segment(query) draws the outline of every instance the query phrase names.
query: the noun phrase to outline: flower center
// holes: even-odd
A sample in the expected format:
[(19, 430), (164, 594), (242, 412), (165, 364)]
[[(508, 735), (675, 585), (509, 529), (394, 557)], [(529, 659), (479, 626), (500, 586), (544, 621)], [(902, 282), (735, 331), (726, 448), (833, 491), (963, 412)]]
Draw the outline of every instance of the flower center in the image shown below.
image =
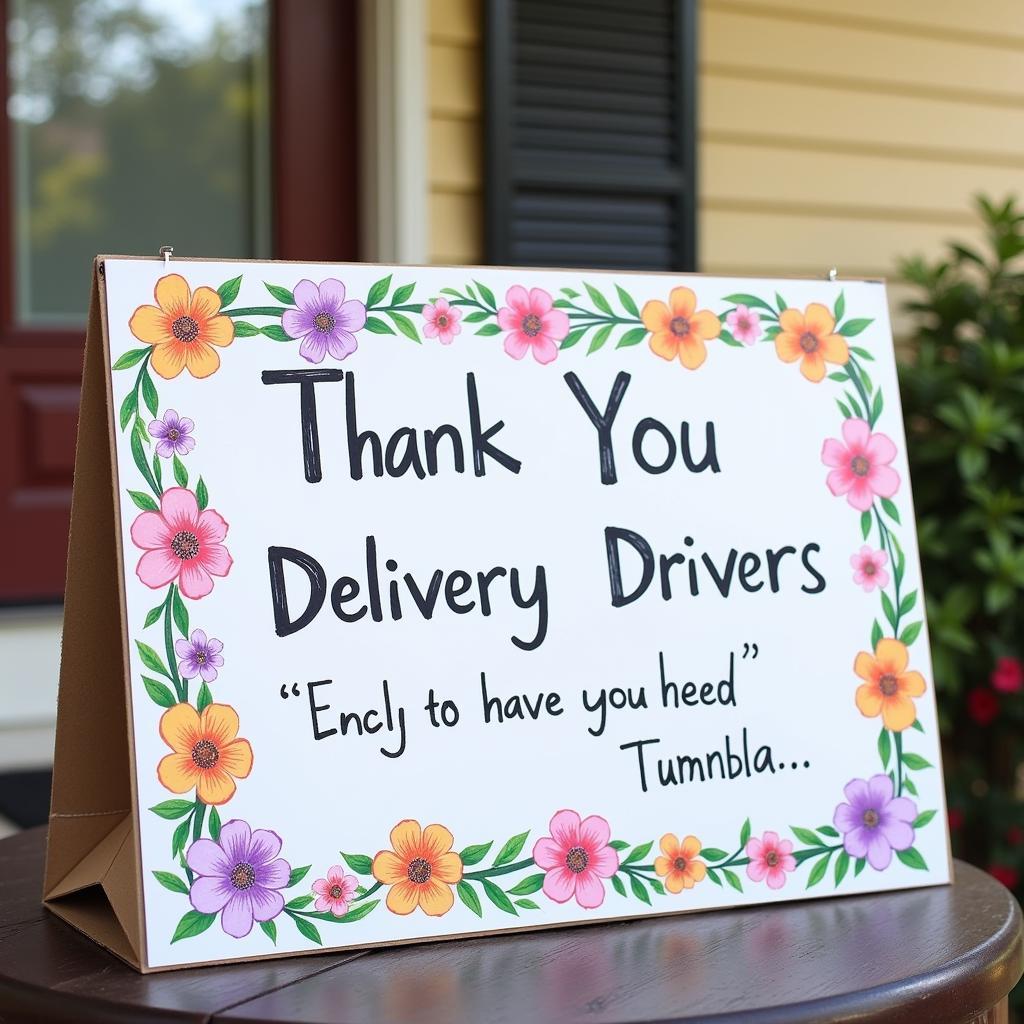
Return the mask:
[(687, 317), (677, 316), (670, 321), (669, 328), (672, 333), (678, 337), (686, 337), (690, 332), (690, 323)]
[(881, 676), (879, 680), (879, 688), (882, 694), (887, 697), (893, 696), (898, 691), (898, 684), (897, 677), (891, 673), (886, 673)]
[(170, 428), (167, 432), (167, 438), (173, 442), (179, 440), (180, 436), (180, 431), (176, 428)]
[(331, 333), (334, 329), (336, 325), (336, 318), (329, 313), (325, 311), (318, 313), (314, 319), (314, 323), (317, 330), (322, 333)]
[(330, 898), (337, 900), (341, 898), (343, 894), (343, 891), (341, 886), (337, 884), (331, 886), (329, 892)]
[(171, 542), (171, 548), (174, 554), (181, 560), (188, 560), (196, 557), (199, 552), (199, 544), (197, 536), (191, 531), (184, 530), (178, 532), (173, 538)]
[(199, 334), (199, 326), (195, 319), (188, 315), (184, 315), (175, 319), (171, 326), (171, 330), (174, 337), (180, 342), (189, 343), (195, 341)]
[(219, 760), (219, 751), (216, 745), (210, 739), (202, 739), (192, 748), (191, 757), (195, 765), (202, 770), (207, 770), (213, 768)]
[(774, 850), (770, 850), (765, 857), (765, 862), (771, 869), (779, 865), (779, 854)]
[(444, 329), (448, 327), (449, 323), (449, 317), (445, 314), (439, 314), (436, 318), (435, 322), (437, 327)]
[(746, 316), (742, 316), (738, 318), (738, 326), (741, 331), (746, 331), (750, 329), (752, 325), (750, 320)]
[(873, 562), (868, 561), (864, 564), (862, 568), (863, 573), (868, 576), (872, 576), (876, 573), (877, 569)]
[(585, 870), (589, 862), (589, 856), (585, 849), (580, 846), (577, 846), (570, 849), (566, 856), (566, 865), (569, 870), (575, 874), (578, 874)]
[(425, 858), (415, 858), (410, 863), (408, 869), (408, 879), (417, 884), (421, 884), (425, 883), (430, 879), (432, 872), (431, 864)]
[(865, 477), (868, 473), (870, 469), (870, 463), (867, 457), (863, 455), (856, 455), (851, 459), (850, 468), (853, 474), (860, 477)]
[(255, 870), (251, 864), (243, 862), (236, 865), (232, 870), (229, 877), (232, 885), (239, 890), (245, 890), (251, 887), (255, 884)]
[(679, 856), (674, 860), (673, 865), (675, 869), (681, 872), (685, 872), (687, 868), (687, 862), (686, 858)]
[(195, 659), (198, 664), (202, 665), (206, 664), (208, 655), (203, 651), (199, 651), (195, 653)]
[(864, 811), (862, 820), (865, 826), (869, 828), (874, 828), (878, 826), (880, 818), (878, 812), (873, 809), (869, 809)]
[(815, 334), (809, 331), (805, 331), (801, 336), (799, 340), (800, 347), (806, 353), (812, 353), (816, 351), (819, 345), (819, 339)]
[(542, 327), (542, 323), (541, 319), (538, 315), (531, 313), (523, 318), (521, 330), (529, 337), (536, 337), (540, 332)]

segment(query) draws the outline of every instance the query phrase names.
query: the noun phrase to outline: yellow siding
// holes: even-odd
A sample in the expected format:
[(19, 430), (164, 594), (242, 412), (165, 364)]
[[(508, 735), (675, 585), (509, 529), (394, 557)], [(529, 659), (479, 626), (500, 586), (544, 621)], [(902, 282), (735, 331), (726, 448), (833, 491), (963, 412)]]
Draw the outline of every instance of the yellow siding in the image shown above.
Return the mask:
[[(700, 20), (700, 269), (718, 273), (820, 274), (835, 264), (844, 276), (893, 276), (899, 255), (936, 252), (947, 239), (976, 237), (970, 199), (979, 190), (997, 197), (1024, 190), (1024, 3), (1019, 0), (828, 0), (702, 0)], [(431, 257), (436, 261), (479, 261), (482, 257), (482, 208), (480, 38), (483, 0), (430, 0), (430, 113)]]

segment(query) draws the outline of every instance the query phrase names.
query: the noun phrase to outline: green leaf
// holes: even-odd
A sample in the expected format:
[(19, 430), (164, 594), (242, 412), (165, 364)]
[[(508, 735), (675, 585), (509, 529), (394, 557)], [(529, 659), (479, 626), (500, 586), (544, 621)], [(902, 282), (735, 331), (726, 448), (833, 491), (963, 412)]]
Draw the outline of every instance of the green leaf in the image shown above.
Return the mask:
[(498, 867), (511, 862), (517, 857), (524, 845), (529, 834), (529, 829), (527, 831), (514, 836), (508, 840), (501, 849), (493, 862), (493, 866)]
[(881, 498), (880, 503), (885, 514), (896, 523), (900, 525), (900, 518), (898, 510), (896, 506), (892, 500), (888, 498)]
[(868, 318), (862, 318), (860, 319), (853, 319), (849, 320), (839, 328), (839, 333), (845, 337), (853, 337), (858, 335), (864, 331), (873, 321)]
[(699, 856), (708, 861), (715, 862), (726, 859), (728, 855), (727, 851), (717, 848), (711, 848), (709, 847), (700, 849)]
[(619, 840), (613, 840), (607, 845), (609, 845), (618, 852), (627, 849), (631, 844), (625, 841)]
[[(141, 415), (137, 415), (134, 424), (132, 438), (133, 443), (137, 439), (140, 443), (140, 453), (142, 444), (147, 446), (151, 445), (151, 438)], [(140, 454), (141, 461), (145, 461), (145, 456)]]
[(876, 619), (873, 622), (871, 634), (871, 646), (873, 650), (877, 647), (878, 642), (882, 639), (883, 633), (882, 628)]
[(322, 945), (322, 940), (319, 932), (315, 925), (307, 918), (298, 916), (293, 914), (289, 914), (297, 929), (304, 937), (318, 945)]
[(158, 491), (162, 486), (162, 462), (158, 455), (155, 452), (152, 458), (153, 475), (158, 487)]
[(276, 923), (272, 920), (260, 922), (261, 929), (276, 946), (277, 932)]
[(195, 806), (194, 802), (190, 800), (176, 799), (170, 799), (149, 808), (150, 811), (165, 819), (170, 820), (180, 818), (192, 811)]
[(879, 735), (877, 745), (879, 754), (883, 769), (887, 769), (891, 753), (891, 737), (888, 729), (883, 726)]
[(140, 641), (136, 640), (136, 644), (141, 660), (146, 667), (168, 678), (171, 678), (170, 674), (159, 656), (154, 649)]
[(172, 463), (173, 469), (173, 474), (179, 487), (185, 488), (188, 484), (188, 471), (175, 453)]
[(625, 897), (627, 896), (626, 890), (621, 878), (617, 873), (610, 878), (614, 889), (620, 896)]
[(836, 371), (828, 375), (828, 379), (840, 383), (844, 382), (849, 379), (849, 375), (843, 371)]
[(349, 867), (358, 874), (364, 875), (368, 875), (372, 873), (372, 860), (368, 855), (349, 854), (342, 852), (341, 855)]
[(901, 759), (904, 765), (911, 770), (922, 770), (934, 767), (929, 761), (920, 755), (912, 752), (903, 752)]
[(918, 791), (912, 780), (909, 776), (904, 776), (903, 783), (903, 790), (914, 796), (918, 796)]
[(610, 316), (614, 316), (613, 310), (610, 304), (600, 291), (588, 283), (584, 282), (584, 286), (594, 305), (602, 312)]
[(835, 882), (837, 888), (843, 880), (848, 870), (850, 863), (850, 857), (844, 848), (839, 853), (836, 859), (834, 876)]
[(408, 317), (401, 313), (390, 310), (387, 310), (388, 314), (401, 334), (413, 341), (421, 344), (421, 340), (414, 324)]
[(165, 604), (161, 604), (151, 609), (147, 614), (144, 624), (144, 628), (148, 628), (161, 617), (165, 608)]
[(809, 829), (794, 826), (790, 826), (792, 833), (804, 844), (810, 846), (822, 846), (825, 845), (815, 832)]
[(561, 293), (572, 299), (579, 297), (580, 293), (570, 288), (561, 288)]
[(158, 705), (165, 708), (171, 707), (177, 702), (177, 698), (167, 686), (156, 680), (143, 676), (142, 680), (147, 693), (152, 700)]
[[(160, 509), (158, 503), (148, 495), (143, 492), (133, 491), (129, 490), (128, 493), (136, 506), (143, 510), (151, 511)], [(146, 622), (147, 626), (152, 623)]]
[(538, 891), (542, 888), (545, 876), (543, 872), (527, 876), (523, 879), (515, 886), (507, 891), (513, 895), (529, 895)]
[(639, 318), (640, 315), (638, 306), (634, 300), (620, 285), (616, 284), (616, 289), (620, 302), (627, 313), (635, 317)]
[[(483, 860), (486, 856), (493, 844), (493, 841), (488, 843), (469, 846), (464, 849), (460, 854), (460, 858), (465, 866), (471, 866), (476, 864)], [(367, 871), (361, 873), (370, 873)]]
[(366, 318), (365, 329), (372, 333), (394, 335), (395, 331), (385, 322), (377, 317), (370, 316)]
[(484, 325), (475, 332), (477, 336), (481, 336), (485, 337), (494, 336), (502, 332), (498, 324), (494, 323), (489, 323)]
[(905, 627), (900, 633), (899, 640), (906, 645), (909, 646), (915, 642), (919, 635), (923, 627), (923, 621), (917, 621)]
[(393, 305), (400, 305), (408, 301), (413, 294), (415, 287), (415, 282), (398, 287), (393, 294), (391, 301)]
[(264, 282), (267, 291), (276, 299), (284, 305), (292, 306), (296, 304), (292, 291), (282, 286), (274, 285)]
[(647, 905), (651, 905), (651, 898), (645, 887), (637, 876), (630, 874), (630, 887), (633, 895)]
[(242, 279), (241, 275), (224, 282), (217, 290), (221, 303), (222, 308), (229, 306), (236, 299), (239, 292)]
[(654, 878), (649, 878), (648, 883), (654, 892), (659, 895), (665, 895), (665, 889), (661, 882)]
[(198, 692), (196, 700), (196, 709), (201, 712), (212, 703), (212, 695), (207, 683), (203, 681)]
[(183, 636), (187, 638), (189, 634), (189, 614), (186, 606), (180, 595), (180, 593), (175, 587), (172, 604), (172, 613), (175, 624)]
[(741, 828), (740, 833), (740, 846), (745, 847), (751, 836), (751, 822), (748, 816)]
[(141, 377), (141, 387), (143, 398), (148, 409), (153, 416), (156, 416), (159, 408), (159, 400), (156, 388), (147, 370), (143, 370)]
[(917, 600), (918, 592), (914, 590), (905, 595), (900, 602), (899, 609), (899, 613), (901, 617), (909, 613), (913, 608)]
[(369, 290), (366, 303), (367, 307), (372, 307), (378, 305), (386, 296), (390, 288), (392, 275), (388, 274), (387, 276), (375, 282)]
[(262, 327), (260, 332), (269, 339), (280, 342), (288, 342), (294, 340), (280, 325), (273, 324)]
[(492, 290), (476, 279), (475, 283), (479, 291), (480, 297), (483, 299), (484, 303), (493, 309), (497, 308), (495, 296)]
[(485, 894), (495, 906), (507, 913), (517, 916), (517, 912), (512, 902), (502, 889), (488, 879), (485, 878), (480, 880)]
[(925, 732), (924, 726), (922, 724), (919, 719), (915, 719), (915, 720), (912, 724), (911, 728), (921, 733)]
[(172, 837), (172, 857), (175, 857), (182, 853), (188, 838), (191, 823), (191, 819), (187, 818), (176, 827)]
[(869, 361), (874, 361), (874, 356), (866, 349), (862, 347), (850, 346), (850, 351), (864, 360)]
[(881, 595), (881, 602), (885, 616), (890, 626), (895, 630), (897, 623), (896, 613), (891, 600), (886, 592), (882, 590)]
[(311, 865), (307, 865), (302, 867), (292, 868), (286, 888), (293, 887), (303, 880), (310, 871)]
[(817, 829), (818, 833), (833, 838), (838, 838), (839, 834), (838, 830), (829, 824), (825, 826), (821, 826)]
[(463, 904), (478, 917), (482, 917), (482, 909), (479, 897), (469, 882), (462, 880), (457, 885), (456, 891)]
[(927, 810), (920, 813), (914, 821), (912, 827), (916, 830), (922, 828), (931, 822), (937, 813), (936, 810)]
[(211, 806), (208, 818), (208, 827), (211, 838), (215, 841), (219, 839), (221, 828), (221, 821), (219, 812), (216, 806)]
[(737, 293), (725, 297), (724, 301), (739, 305), (741, 304), (750, 307), (761, 308), (766, 310), (775, 317), (776, 311), (773, 307), (763, 300), (753, 295), (744, 293)]
[(836, 403), (840, 411), (844, 418), (851, 418), (853, 415), (852, 410), (840, 400), (836, 398)]
[(648, 332), (645, 327), (636, 327), (628, 330), (621, 336), (616, 345), (616, 348), (632, 347), (643, 342)]
[(197, 936), (208, 929), (216, 919), (217, 914), (203, 914), (195, 910), (190, 910), (180, 920), (171, 939), (172, 944), (180, 940)]
[(870, 532), (872, 519), (870, 511), (865, 510), (861, 515), (860, 523), (862, 538), (866, 540)]
[(734, 338), (730, 331), (724, 328), (720, 330), (719, 339), (726, 344), (735, 347), (742, 348), (743, 344)]
[(855, 864), (854, 871), (855, 877), (859, 875), (863, 870), (866, 864), (866, 858), (858, 858)]
[(201, 476), (197, 483), (195, 494), (197, 499), (197, 503), (200, 510), (204, 510), (208, 504), (208, 492), (204, 481)]
[(157, 880), (162, 886), (170, 891), (183, 894), (188, 894), (189, 888), (185, 881), (175, 874), (170, 872), (158, 870), (154, 870), (152, 873)]
[(737, 891), (742, 892), (743, 890), (739, 877), (732, 871), (726, 868), (722, 868), (721, 871), (729, 885)]
[(874, 426), (880, 417), (883, 407), (883, 403), (882, 392), (879, 390), (875, 392), (872, 404), (870, 416), (870, 425)]
[(136, 413), (137, 409), (137, 391), (133, 388), (125, 397), (121, 405), (119, 415), (119, 419), (121, 430), (123, 431)]
[(480, 323), (489, 319), (494, 315), (492, 313), (484, 310), (476, 310), (463, 317), (463, 322), (469, 324)]
[(845, 294), (843, 289), (840, 293), (835, 302), (833, 311), (834, 319), (837, 324), (841, 321), (845, 311)]
[(577, 343), (582, 338), (586, 332), (587, 328), (579, 328), (569, 332), (569, 334), (564, 338), (560, 344), (560, 349), (566, 349), (571, 347)]
[(653, 845), (653, 840), (643, 844), (637, 845), (622, 862), (623, 866), (637, 862), (643, 859), (650, 851)]
[(535, 910), (540, 909), (538, 904), (532, 900), (528, 899), (515, 899), (515, 905), (521, 908)]
[(786, 309), (787, 305), (785, 301), (780, 294), (776, 291), (775, 295), (775, 299), (777, 308), (780, 313)]
[(371, 912), (380, 902), (380, 900), (372, 900), (363, 903), (336, 920), (339, 923), (352, 923), (360, 920)]
[(144, 348), (128, 350), (120, 356), (112, 366), (112, 370), (118, 370), (128, 368), (140, 362), (146, 355), (153, 350), (149, 347)]
[(926, 862), (918, 850), (914, 846), (907, 849), (895, 852), (898, 858), (906, 867), (918, 870), (928, 870)]
[(614, 324), (606, 324), (598, 329), (593, 336), (589, 345), (587, 355), (592, 354), (602, 348), (608, 339), (613, 329)]
[(723, 883), (719, 877), (717, 869), (708, 867), (707, 872), (707, 877), (715, 884), (721, 887)]
[(305, 894), (294, 898), (285, 904), (286, 909), (298, 910), (303, 909), (313, 902), (314, 896), (311, 894)]
[(826, 873), (831, 856), (831, 852), (819, 859), (812, 869), (808, 877), (806, 888), (808, 889), (819, 883)]
[(260, 334), (260, 329), (254, 325), (248, 322), (239, 320), (234, 322), (234, 332), (236, 338), (252, 337)]

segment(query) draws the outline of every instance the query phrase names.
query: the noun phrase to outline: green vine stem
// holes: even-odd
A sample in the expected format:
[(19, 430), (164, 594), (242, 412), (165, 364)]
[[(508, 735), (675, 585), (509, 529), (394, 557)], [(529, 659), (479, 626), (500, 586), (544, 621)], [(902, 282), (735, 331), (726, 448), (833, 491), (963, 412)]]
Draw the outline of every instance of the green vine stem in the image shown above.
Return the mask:
[(164, 608), (164, 632), (165, 648), (168, 661), (168, 668), (179, 702), (188, 702), (188, 681), (180, 679), (177, 669), (177, 662), (175, 656), (173, 638), (173, 604), (176, 591), (176, 585), (172, 583), (169, 588)]
[(256, 306), (252, 307), (239, 307), (231, 309), (222, 310), (220, 315), (231, 317), (250, 316), (267, 316), (279, 318), (286, 312), (289, 307), (277, 306)]
[(472, 872), (465, 872), (462, 876), (464, 880), (477, 880), (488, 879), (492, 877), (516, 872), (535, 865), (533, 857), (499, 867), (494, 867)]

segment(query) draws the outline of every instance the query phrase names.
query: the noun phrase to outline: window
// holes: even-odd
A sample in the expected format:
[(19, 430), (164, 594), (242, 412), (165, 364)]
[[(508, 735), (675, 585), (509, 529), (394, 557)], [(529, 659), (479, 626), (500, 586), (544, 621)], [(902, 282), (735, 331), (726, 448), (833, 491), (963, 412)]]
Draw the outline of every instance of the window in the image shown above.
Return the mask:
[(496, 264), (693, 270), (695, 266), (695, 165), (696, 0), (489, 0), (487, 7), (486, 243), (488, 260)]

